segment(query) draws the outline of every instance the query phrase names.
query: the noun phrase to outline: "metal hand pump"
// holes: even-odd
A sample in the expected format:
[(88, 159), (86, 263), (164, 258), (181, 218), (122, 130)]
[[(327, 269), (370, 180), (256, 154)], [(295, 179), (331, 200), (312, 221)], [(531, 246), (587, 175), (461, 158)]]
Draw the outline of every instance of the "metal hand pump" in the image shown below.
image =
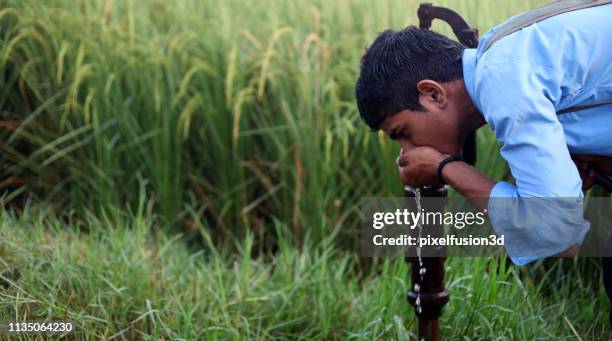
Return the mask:
[[(418, 321), (419, 331), (418, 329), (419, 340), (436, 341), (440, 339), (439, 322), (443, 307), (449, 300), (449, 293), (445, 288), (444, 282), (446, 249), (445, 247), (430, 248), (423, 251), (422, 265), (425, 269), (424, 274), (420, 274), (421, 268), (418, 257), (411, 255), (405, 259), (411, 264), (412, 289), (407, 292), (407, 300), (414, 306)], [(460, 42), (469, 48), (475, 48), (478, 43), (478, 33), (477, 29), (470, 28), (466, 21), (457, 13), (447, 8), (434, 6), (429, 3), (422, 3), (418, 9), (419, 27), (429, 29), (433, 19), (439, 19), (448, 23)], [(476, 161), (476, 135), (473, 133), (468, 136), (463, 148), (462, 155), (466, 162), (473, 165)], [(434, 197), (445, 198), (448, 194), (444, 185), (420, 189), (422, 197)], [(443, 235), (443, 226), (435, 226), (427, 225), (427, 233), (433, 236)], [(444, 204), (442, 200), (437, 203), (438, 207), (432, 207), (433, 203), (424, 203), (423, 208), (427, 211), (442, 211)], [(414, 192), (406, 187), (405, 196), (414, 198)], [(418, 294), (414, 289), (416, 283), (420, 288)], [(420, 302), (420, 306), (417, 310), (417, 296)]]

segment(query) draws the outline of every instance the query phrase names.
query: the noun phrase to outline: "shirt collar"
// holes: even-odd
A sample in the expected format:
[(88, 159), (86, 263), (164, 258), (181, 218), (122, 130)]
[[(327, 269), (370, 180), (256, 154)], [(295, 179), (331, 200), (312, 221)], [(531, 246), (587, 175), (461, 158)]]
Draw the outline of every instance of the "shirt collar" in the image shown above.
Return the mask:
[(474, 79), (476, 68), (476, 49), (471, 48), (469, 49), (464, 49), (462, 57), (463, 77), (466, 89), (472, 101), (478, 109), (481, 113), (482, 111), (480, 104), (475, 95), (476, 91), (475, 90)]

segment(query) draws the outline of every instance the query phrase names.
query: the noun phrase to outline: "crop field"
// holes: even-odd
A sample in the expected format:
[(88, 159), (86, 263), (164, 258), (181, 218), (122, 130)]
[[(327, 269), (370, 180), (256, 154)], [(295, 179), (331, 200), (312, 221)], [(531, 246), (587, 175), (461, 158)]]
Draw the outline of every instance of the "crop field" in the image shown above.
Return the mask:
[[(215, 339), (399, 339), (416, 338), (416, 318), (404, 295), (410, 284), (409, 268), (402, 259), (367, 259), (359, 256), (360, 201), (362, 197), (403, 195), (394, 161), (400, 146), (361, 122), (354, 99), (354, 86), (364, 48), (384, 29), (416, 25), (418, 1), (312, 0), (186, 0), (176, 1), (90, 0), (2, 0), (0, 8), (0, 195), (0, 320), (56, 319), (76, 322), (75, 339)], [(602, 288), (598, 261), (593, 259), (545, 260), (519, 269), (504, 258), (452, 258), (447, 261), (447, 285), (452, 295), (440, 323), (443, 339), (605, 339), (609, 335), (607, 298)], [(482, 33), (511, 16), (535, 7), (545, 1), (466, 1), (434, 1), (457, 11)], [(485, 128), (478, 132), (478, 169), (497, 180), (510, 178), (493, 134)], [(433, 29), (452, 37), (449, 27), (436, 22)]]

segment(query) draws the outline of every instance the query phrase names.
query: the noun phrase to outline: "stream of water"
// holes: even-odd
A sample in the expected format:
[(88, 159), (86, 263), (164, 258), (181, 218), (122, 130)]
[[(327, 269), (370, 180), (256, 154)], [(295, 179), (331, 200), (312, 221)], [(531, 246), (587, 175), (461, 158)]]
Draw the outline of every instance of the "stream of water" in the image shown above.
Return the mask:
[[(420, 240), (422, 235), (422, 225), (420, 221), (421, 220), (417, 220), (418, 232), (418, 241), (416, 247), (416, 251), (418, 259), (419, 267), (419, 274), (420, 278), (418, 283), (414, 283), (414, 290), (417, 294), (415, 305), (417, 313), (421, 313), (422, 309), (421, 304), (420, 289), (421, 289), (419, 284), (423, 282), (423, 278), (426, 273), (426, 268), (422, 260)], [(417, 212), (421, 212), (421, 193), (419, 188), (411, 189), (415, 195), (415, 199), (417, 210)]]

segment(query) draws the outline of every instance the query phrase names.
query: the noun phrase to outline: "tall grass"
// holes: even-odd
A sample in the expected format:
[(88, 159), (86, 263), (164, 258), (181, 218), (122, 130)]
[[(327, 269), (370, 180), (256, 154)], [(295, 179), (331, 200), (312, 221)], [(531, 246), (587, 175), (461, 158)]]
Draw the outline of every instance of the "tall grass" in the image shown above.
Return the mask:
[[(353, 88), (363, 50), (379, 31), (416, 24), (417, 1), (305, 1), (210, 1), (112, 1), (27, 1), (3, 0), (0, 15), (0, 107), (4, 110), (0, 166), (5, 185), (18, 189), (5, 193), (4, 202), (16, 199), (23, 193), (34, 193), (62, 208), (98, 210), (103, 207), (135, 206), (141, 187), (155, 200), (155, 211), (165, 217), (165, 226), (193, 227), (193, 212), (216, 235), (244, 235), (247, 229), (273, 233), (274, 222), (283, 222), (299, 241), (308, 233), (318, 240), (335, 231), (349, 237), (357, 230), (341, 228), (355, 225), (357, 205), (361, 196), (401, 194), (393, 161), (398, 149), (380, 134), (369, 132), (359, 118), (353, 98)], [(484, 1), (436, 2), (456, 9), (482, 31), (511, 15), (535, 6), (543, 1), (488, 2)], [(491, 133), (479, 133), (479, 168), (495, 178), (503, 177), (505, 168)], [(450, 35), (450, 29), (439, 23), (434, 28)]]
[[(27, 208), (17, 215), (0, 210), (0, 320), (61, 319), (73, 320), (76, 325), (74, 339), (157, 340), (243, 340), (247, 339), (396, 340), (416, 339), (416, 323), (414, 314), (404, 295), (410, 284), (408, 267), (402, 259), (384, 259), (369, 270), (359, 267), (359, 255), (342, 252), (331, 242), (307, 243), (299, 249), (280, 240), (278, 256), (271, 262), (251, 255), (255, 244), (254, 236), (250, 233), (237, 244), (238, 253), (228, 253), (214, 245), (206, 229), (198, 223), (196, 227), (206, 240), (205, 247), (189, 248), (181, 235), (173, 235), (156, 228), (158, 223), (147, 202), (141, 201), (136, 211), (126, 215), (113, 210), (97, 216), (87, 215), (85, 225), (74, 216), (60, 219), (50, 211)], [(504, 259), (478, 258), (473, 259), (454, 258), (447, 260), (447, 286), (451, 292), (451, 299), (440, 321), (443, 340), (475, 339), (548, 340), (605, 340), (608, 335), (606, 297), (602, 288), (593, 290), (591, 281), (574, 277), (578, 263), (574, 260), (547, 268), (537, 265), (529, 270), (542, 272), (539, 276), (529, 277), (526, 269), (508, 266)], [(84, 234), (81, 225), (89, 226), (92, 230)], [(554, 276), (560, 271), (570, 275)]]

